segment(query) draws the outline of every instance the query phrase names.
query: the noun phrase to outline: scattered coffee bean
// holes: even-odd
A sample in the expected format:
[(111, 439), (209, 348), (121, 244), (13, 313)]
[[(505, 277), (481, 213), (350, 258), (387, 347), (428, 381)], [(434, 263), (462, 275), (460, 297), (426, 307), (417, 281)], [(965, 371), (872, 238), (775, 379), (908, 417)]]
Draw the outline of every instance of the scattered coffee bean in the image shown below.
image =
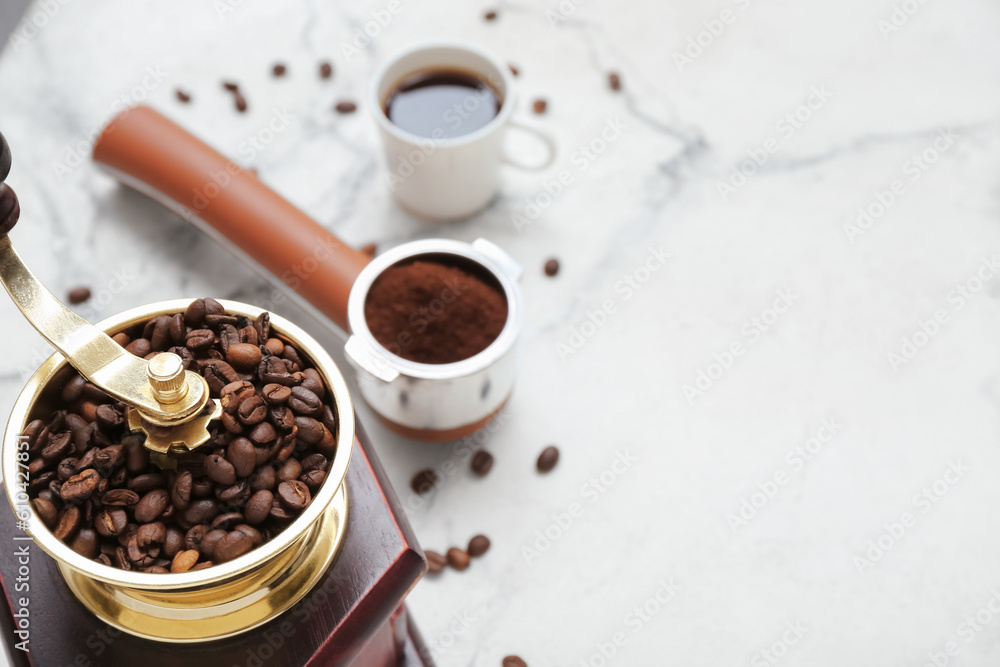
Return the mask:
[(411, 480), (411, 489), (416, 493), (422, 495), (433, 489), (438, 480), (437, 474), (432, 469), (425, 469), (416, 473)]
[(446, 557), (437, 552), (429, 550), (425, 550), (425, 554), (428, 564), (428, 572), (432, 574), (436, 574), (443, 571), (447, 564)]
[(357, 109), (357, 105), (353, 102), (349, 101), (340, 101), (335, 105), (335, 109), (338, 113), (345, 114), (353, 113)]
[(280, 63), (276, 63), (272, 68), (272, 73), (275, 78), (282, 77), (286, 74), (287, 70), (286, 65)]
[(492, 544), (488, 537), (480, 534), (473, 537), (469, 542), (467, 550), (468, 554), (473, 557), (478, 557), (486, 553)]
[(503, 658), (502, 663), (502, 667), (527, 667), (527, 663), (523, 659), (518, 656), (514, 655), (510, 655)]
[(246, 100), (244, 96), (239, 92), (234, 92), (234, 101), (235, 107), (238, 112), (242, 113), (247, 111), (248, 105)]
[(543, 99), (536, 99), (533, 104), (533, 109), (534, 113), (539, 114), (544, 114), (547, 110), (547, 101)]
[(294, 347), (272, 337), (268, 316), (253, 321), (229, 314), (213, 299), (198, 299), (183, 313), (155, 318), (114, 335), (114, 341), (140, 357), (168, 350), (182, 356), (189, 370), (202, 374), (223, 409), (223, 420), (209, 425), (211, 440), (202, 449), (179, 462), (178, 471), (165, 472), (152, 465), (141, 433), (128, 433), (124, 407), (75, 374), (54, 392), (55, 408), (47, 420), (36, 419), (22, 432), (29, 443), (30, 503), (39, 522), (77, 553), (113, 568), (150, 573), (195, 571), (237, 558), (276, 536), (307, 507), (324, 482), (336, 445), (337, 420), (322, 377)]
[(538, 471), (542, 473), (548, 473), (555, 467), (559, 459), (560, 453), (558, 449), (554, 446), (548, 446), (542, 451), (537, 460), (536, 466)]
[(176, 89), (175, 94), (176, 98), (182, 103), (187, 104), (192, 100), (192, 96), (188, 93), (180, 89)]
[(507, 63), (510, 70), (515, 77), (520, 75), (518, 74), (520, 73), (519, 68), (512, 64)]
[(499, 14), (494, 10), (490, 10), (484, 13), (484, 19), (488, 21), (493, 21), (497, 19)]
[(376, 244), (372, 243), (366, 245), (360, 249), (361, 253), (371, 258), (374, 258), (377, 252), (377, 248)]
[(612, 90), (617, 91), (621, 90), (621, 79), (620, 75), (616, 72), (610, 72), (608, 75), (608, 79), (609, 85)]
[(222, 84), (223, 88), (231, 92), (239, 92), (239, 86), (237, 83), (229, 81), (223, 81)]
[(81, 304), (87, 301), (91, 298), (92, 294), (90, 289), (86, 287), (79, 287), (69, 291), (67, 298), (70, 304), (76, 305)]
[(333, 73), (333, 69), (332, 65), (328, 62), (322, 62), (319, 67), (319, 74), (321, 79), (327, 79), (331, 78)]
[(553, 277), (558, 274), (560, 267), (560, 262), (556, 259), (553, 258), (546, 261), (544, 267), (544, 272), (548, 277)]
[(459, 571), (463, 571), (469, 567), (470, 563), (470, 555), (465, 551), (456, 547), (452, 547), (447, 552), (446, 557), (448, 565), (454, 569)]
[(493, 466), (494, 458), (488, 451), (480, 449), (474, 455), (471, 461), (471, 468), (478, 476), (483, 477), (489, 473)]

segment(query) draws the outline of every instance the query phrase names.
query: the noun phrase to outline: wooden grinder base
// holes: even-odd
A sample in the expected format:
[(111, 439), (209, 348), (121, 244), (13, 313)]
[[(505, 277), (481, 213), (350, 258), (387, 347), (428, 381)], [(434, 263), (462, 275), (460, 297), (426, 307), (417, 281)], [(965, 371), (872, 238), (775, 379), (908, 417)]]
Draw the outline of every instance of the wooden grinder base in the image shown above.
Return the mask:
[[(404, 598), (426, 569), (424, 557), (395, 495), (360, 425), (347, 480), (350, 506), (346, 537), (340, 555), (314, 590), (289, 611), (261, 627), (232, 638), (199, 644), (170, 644), (141, 639), (115, 630), (92, 615), (71, 595), (52, 558), (43, 552), (16, 525), (16, 518), (6, 502), (0, 508), (0, 534), (7, 536), (6, 546), (0, 550), (0, 580), (5, 598), (0, 606), (0, 631), (18, 667), (94, 667), (131, 665), (145, 667), (431, 667), (430, 656), (403, 604)], [(14, 614), (23, 613), (20, 598), (28, 598), (28, 653), (14, 648), (21, 639), (14, 633)], [(27, 581), (19, 571), (18, 550), (27, 546), (29, 554)]]

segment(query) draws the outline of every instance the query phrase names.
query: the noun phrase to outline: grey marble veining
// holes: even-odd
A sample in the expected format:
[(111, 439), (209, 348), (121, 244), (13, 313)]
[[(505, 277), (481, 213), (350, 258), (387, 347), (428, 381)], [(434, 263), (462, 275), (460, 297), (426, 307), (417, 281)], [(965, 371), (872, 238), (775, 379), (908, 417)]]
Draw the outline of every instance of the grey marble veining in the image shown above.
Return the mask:
[[(393, 437), (358, 408), (425, 548), (443, 551), (485, 532), (494, 546), (465, 573), (448, 572), (419, 584), (409, 603), (440, 665), (492, 666), (512, 652), (537, 665), (923, 665), (950, 653), (949, 664), (994, 665), (1000, 658), (993, 599), (1000, 551), (999, 454), (1000, 283), (991, 267), (1000, 245), (1000, 87), (1000, 7), (984, 0), (805, 3), (554, 0), (497, 4), (499, 20), (483, 21), (486, 5), (406, 0), (383, 26), (376, 19), (391, 3), (242, 0), (151, 2), (61, 0), (42, 28), (21, 27), (0, 57), (0, 127), (14, 149), (12, 177), (25, 214), (12, 237), (28, 263), (57, 294), (84, 283), (96, 296), (81, 312), (93, 320), (151, 301), (203, 294), (265, 304), (273, 288), (178, 217), (110, 181), (86, 160), (90, 138), (116, 110), (140, 101), (153, 105), (236, 160), (349, 243), (389, 246), (421, 237), (491, 238), (525, 266), (526, 327), (522, 375), (502, 421), (470, 443), (423, 445)], [(505, 172), (503, 192), (488, 210), (466, 222), (430, 228), (394, 208), (382, 181), (380, 149), (367, 108), (345, 117), (331, 112), (338, 99), (362, 100), (379, 59), (411, 41), (464, 38), (489, 48), (520, 69), (518, 111), (556, 136), (561, 154), (547, 173)], [(9, 302), (0, 299), (6, 354), (0, 360), (0, 407), (9, 407), (46, 348)], [(278, 311), (309, 328), (342, 361), (338, 336), (291, 305)], [(413, 496), (408, 479), (421, 467), (450, 470), (430, 496)], [(294, 120), (262, 150), (247, 151), (247, 141), (281, 111)], [(467, 471), (469, 447), (486, 446), (497, 459), (484, 480)], [(534, 473), (534, 457), (552, 441), (563, 449), (559, 466), (547, 477)], [(247, 93), (251, 111), (238, 116), (218, 82), (237, 79)], [(597, 156), (582, 152), (610, 123), (625, 127)], [(333, 81), (319, 81), (315, 67), (325, 57), (335, 64)], [(545, 188), (564, 170), (572, 182), (553, 198)], [(541, 273), (550, 255), (563, 263), (555, 280)], [(621, 72), (623, 91), (608, 91), (607, 71)], [(530, 117), (534, 98), (548, 99), (548, 114)], [(270, 65), (288, 63), (287, 79), (271, 79)], [(195, 96), (187, 107), (173, 99), (178, 86)], [(371, 42), (344, 49), (368, 28)], [(531, 144), (511, 134), (512, 147), (531, 151)]]

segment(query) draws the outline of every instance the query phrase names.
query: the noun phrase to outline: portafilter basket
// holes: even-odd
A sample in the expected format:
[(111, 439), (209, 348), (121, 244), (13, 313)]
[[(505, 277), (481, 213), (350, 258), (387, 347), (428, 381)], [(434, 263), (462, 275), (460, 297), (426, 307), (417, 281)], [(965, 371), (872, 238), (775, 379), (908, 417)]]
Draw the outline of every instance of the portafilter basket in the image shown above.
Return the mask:
[[(7, 499), (37, 545), (53, 558), (73, 594), (102, 621), (133, 635), (168, 642), (199, 642), (231, 636), (261, 625), (291, 607), (311, 590), (334, 560), (344, 537), (348, 505), (345, 480), (354, 441), (354, 412), (346, 383), (335, 363), (316, 341), (286, 319), (271, 315), (271, 335), (294, 345), (321, 375), (332, 397), (336, 424), (336, 450), (326, 479), (302, 514), (269, 541), (234, 560), (197, 571), (163, 574), (120, 570), (82, 556), (54, 536), (32, 510), (28, 500), (27, 443), (21, 435), (32, 420), (49, 416), (57, 403), (63, 384), (77, 371), (104, 392), (128, 405), (130, 414), (140, 415), (143, 429), (155, 424), (159, 438), (146, 438), (152, 459), (167, 467), (176, 448), (193, 450), (208, 440), (206, 425), (220, 413), (202, 376), (183, 370), (179, 356), (164, 353), (147, 362), (125, 351), (109, 337), (158, 316), (183, 312), (191, 300), (168, 301), (141, 306), (92, 325), (65, 307), (37, 281), (18, 256), (8, 235), (19, 219), (17, 198), (4, 181), (10, 166), (10, 152), (0, 134), (0, 281), (28, 320), (58, 351), (38, 368), (15, 403), (3, 440), (2, 470)], [(255, 319), (265, 311), (242, 303), (220, 301), (228, 313)]]

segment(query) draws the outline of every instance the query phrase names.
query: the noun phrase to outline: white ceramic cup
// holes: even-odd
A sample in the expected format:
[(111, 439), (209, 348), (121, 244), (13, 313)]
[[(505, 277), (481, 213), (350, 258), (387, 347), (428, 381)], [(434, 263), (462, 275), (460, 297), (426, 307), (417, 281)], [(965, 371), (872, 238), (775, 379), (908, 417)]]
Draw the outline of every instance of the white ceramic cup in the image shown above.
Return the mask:
[[(547, 133), (512, 117), (516, 94), (513, 76), (508, 66), (492, 54), (470, 44), (447, 41), (417, 43), (392, 56), (379, 67), (373, 78), (368, 101), (384, 144), (387, 171), (385, 177), (393, 197), (400, 207), (425, 222), (446, 222), (466, 218), (487, 207), (499, 190), (501, 164), (528, 170), (543, 170), (552, 164), (556, 154), (555, 142)], [(445, 129), (459, 118), (461, 111), (445, 114), (438, 137), (422, 137), (404, 130), (392, 123), (385, 113), (384, 104), (387, 96), (401, 80), (412, 74), (437, 68), (462, 70), (476, 74), (485, 79), (501, 98), (502, 104), (498, 114), (485, 126), (471, 133), (451, 138), (444, 137)], [(528, 164), (514, 160), (504, 149), (504, 133), (509, 126), (534, 134), (545, 144), (547, 156), (537, 164)], [(473, 105), (488, 102), (472, 93), (466, 104)]]

